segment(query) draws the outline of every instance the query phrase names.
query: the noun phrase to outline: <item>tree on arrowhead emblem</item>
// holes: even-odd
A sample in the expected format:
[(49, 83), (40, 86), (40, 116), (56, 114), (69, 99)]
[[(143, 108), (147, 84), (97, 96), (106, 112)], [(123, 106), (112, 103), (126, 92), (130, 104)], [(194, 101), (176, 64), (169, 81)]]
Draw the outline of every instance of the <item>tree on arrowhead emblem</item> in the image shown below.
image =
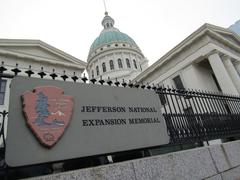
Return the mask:
[(48, 106), (48, 100), (47, 96), (45, 96), (43, 92), (40, 92), (37, 94), (38, 98), (36, 104), (36, 111), (38, 115), (37, 119), (35, 121), (36, 124), (39, 125), (46, 125), (50, 124), (46, 122), (43, 120), (48, 117), (50, 113), (49, 114), (48, 108), (49, 104)]

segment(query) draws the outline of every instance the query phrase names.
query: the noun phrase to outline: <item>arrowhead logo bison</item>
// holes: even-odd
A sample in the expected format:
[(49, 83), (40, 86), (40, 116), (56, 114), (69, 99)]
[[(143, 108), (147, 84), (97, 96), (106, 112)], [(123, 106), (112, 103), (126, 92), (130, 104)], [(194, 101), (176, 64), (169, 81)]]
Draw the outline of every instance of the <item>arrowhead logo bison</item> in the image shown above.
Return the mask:
[(65, 130), (68, 126), (72, 115), (73, 109), (73, 97), (64, 95), (64, 91), (58, 87), (48, 86), (40, 86), (42, 87), (37, 87), (32, 91), (27, 91), (23, 93), (22, 98), (23, 106), (23, 110), (25, 117), (26, 122), (28, 126), (41, 144), (46, 147), (49, 148), (56, 144), (63, 134)]

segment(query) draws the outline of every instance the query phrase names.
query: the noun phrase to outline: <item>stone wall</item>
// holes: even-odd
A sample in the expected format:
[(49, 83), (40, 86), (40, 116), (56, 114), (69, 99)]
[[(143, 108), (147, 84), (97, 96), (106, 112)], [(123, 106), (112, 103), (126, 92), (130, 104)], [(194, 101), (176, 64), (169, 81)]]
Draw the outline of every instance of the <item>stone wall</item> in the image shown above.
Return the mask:
[(31, 179), (37, 180), (58, 179), (62, 180), (68, 179), (91, 180), (158, 180), (162, 179), (171, 180), (192, 180), (196, 179), (217, 180), (233, 180), (240, 179), (240, 141), (233, 141), (235, 142), (230, 142), (219, 145), (214, 145), (207, 147), (200, 148), (183, 151), (156, 156), (119, 163), (91, 168), (72, 171), (40, 177), (33, 178)]

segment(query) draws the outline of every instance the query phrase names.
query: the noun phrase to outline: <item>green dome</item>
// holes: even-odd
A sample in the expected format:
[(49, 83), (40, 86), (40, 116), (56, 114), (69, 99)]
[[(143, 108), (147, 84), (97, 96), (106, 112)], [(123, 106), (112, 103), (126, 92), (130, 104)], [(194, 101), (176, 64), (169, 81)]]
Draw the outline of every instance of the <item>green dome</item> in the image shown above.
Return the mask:
[(132, 38), (127, 35), (119, 31), (113, 30), (111, 31), (103, 31), (100, 35), (100, 36), (96, 38), (94, 42), (92, 44), (90, 49), (90, 53), (103, 45), (116, 42), (117, 43), (126, 43), (131, 45), (134, 46), (138, 47)]

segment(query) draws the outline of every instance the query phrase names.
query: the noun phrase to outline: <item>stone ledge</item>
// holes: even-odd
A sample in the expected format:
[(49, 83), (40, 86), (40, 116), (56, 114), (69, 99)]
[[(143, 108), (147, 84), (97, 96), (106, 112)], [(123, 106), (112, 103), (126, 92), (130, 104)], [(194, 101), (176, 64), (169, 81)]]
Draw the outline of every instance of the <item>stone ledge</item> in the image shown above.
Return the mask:
[(137, 180), (145, 180), (156, 179), (174, 179), (178, 177), (177, 179), (201, 179), (215, 175), (217, 172), (213, 162), (211, 159), (211, 156), (207, 148), (200, 148), (178, 152), (165, 155), (152, 157), (150, 158), (146, 158), (133, 162)]
[(221, 172), (222, 178), (224, 180), (239, 180), (240, 178), (240, 166), (239, 166), (237, 167), (236, 167), (227, 171), (226, 171), (222, 173)]
[(125, 179), (130, 180), (135, 180), (135, 175), (132, 162), (125, 162), (121, 163), (118, 163), (110, 165), (99, 166), (97, 167), (84, 169), (71, 171), (61, 173), (38, 177), (30, 179), (39, 180), (64, 180), (68, 179), (75, 180), (98, 180), (102, 179), (107, 180), (121, 180)]
[(230, 142), (222, 144), (224, 153), (225, 153), (227, 158), (230, 163), (231, 168), (235, 167), (240, 165), (240, 141), (232, 141), (234, 142)]
[(222, 172), (227, 170), (231, 168), (231, 167), (230, 163), (223, 150), (223, 146), (221, 145), (211, 145), (213, 146), (209, 146), (209, 150), (212, 157), (214, 163), (216, 167), (218, 172)]
[(183, 180), (202, 179), (216, 180), (240, 178), (240, 166), (236, 166), (240, 163), (240, 141), (233, 141), (235, 142), (230, 142), (220, 145), (214, 145), (209, 147), (205, 147), (161, 155), (119, 163), (84, 169), (66, 172), (33, 178), (31, 179), (40, 180), (46, 180), (50, 179), (53, 180), (58, 179), (62, 180), (68, 179), (91, 180), (128, 180), (149, 180), (160, 179), (164, 180), (173, 179)]

